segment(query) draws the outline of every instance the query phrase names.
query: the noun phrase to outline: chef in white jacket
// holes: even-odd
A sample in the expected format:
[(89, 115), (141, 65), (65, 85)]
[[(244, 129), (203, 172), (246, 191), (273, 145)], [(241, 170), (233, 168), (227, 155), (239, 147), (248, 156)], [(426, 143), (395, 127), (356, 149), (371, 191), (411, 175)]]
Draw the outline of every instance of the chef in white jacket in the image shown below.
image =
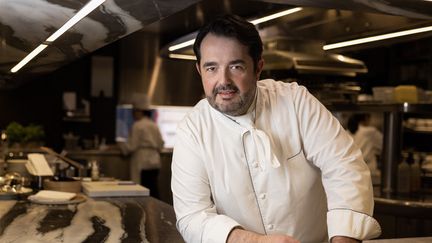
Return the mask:
[(150, 189), (150, 194), (157, 198), (159, 197), (158, 180), (159, 171), (161, 167), (160, 154), (164, 144), (160, 131), (157, 125), (151, 118), (151, 111), (148, 97), (144, 94), (134, 94), (133, 101), (133, 115), (134, 121), (127, 142), (120, 142), (118, 143), (124, 154), (131, 154), (130, 165), (130, 174), (131, 180)]
[(383, 135), (376, 127), (371, 124), (371, 115), (367, 113), (358, 113), (351, 116), (348, 121), (348, 129), (352, 136), (355, 144), (359, 147), (362, 152), (364, 159), (368, 166), (371, 172), (374, 184), (380, 184), (380, 177), (381, 173), (378, 167), (378, 159), (382, 153), (383, 139)]
[(172, 181), (173, 201), (177, 219), (177, 227), (186, 242), (324, 242), (357, 242), (379, 236), (381, 227), (373, 217), (373, 199), (370, 173), (352, 139), (344, 130), (330, 112), (303, 87), (293, 83), (286, 83), (269, 80), (258, 81), (264, 63), (262, 57), (262, 43), (255, 26), (236, 16), (228, 15), (217, 19), (203, 27), (196, 37), (194, 48), (197, 59), (196, 67), (201, 76), (206, 98), (199, 102), (178, 126), (172, 162)]

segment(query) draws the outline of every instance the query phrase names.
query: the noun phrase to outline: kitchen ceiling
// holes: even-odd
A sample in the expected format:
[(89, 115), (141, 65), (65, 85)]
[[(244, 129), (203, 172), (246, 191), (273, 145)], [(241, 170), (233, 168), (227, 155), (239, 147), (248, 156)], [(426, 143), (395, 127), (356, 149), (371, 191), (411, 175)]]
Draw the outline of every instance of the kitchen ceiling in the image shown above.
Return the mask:
[[(50, 44), (44, 41), (58, 29), (90, 0), (0, 0), (0, 87), (14, 87), (19, 83), (38, 74), (50, 72), (61, 66), (134, 32), (149, 24), (160, 20), (194, 4), (200, 0), (107, 0), (70, 29), (63, 35)], [(49, 46), (15, 74), (9, 71), (31, 51), (44, 42)]]
[[(303, 6), (303, 10), (295, 14), (259, 25), (258, 28), (264, 37), (278, 35), (309, 39), (318, 39), (328, 43), (412, 28), (432, 25), (432, 1), (422, 0), (375, 0), (257, 0), (253, 1), (237, 0), (107, 0), (53, 43), (17, 73), (11, 73), (10, 69), (54, 32), (89, 1), (83, 0), (0, 0), (0, 87), (16, 86), (16, 84), (37, 74), (50, 72), (72, 61), (138, 30), (159, 33), (162, 46), (178, 41), (184, 36), (195, 31), (204, 23), (215, 16), (224, 13), (233, 13), (251, 19), (297, 6)], [(428, 34), (421, 34), (414, 37), (415, 39)]]
[[(231, 3), (226, 5), (232, 7), (228, 11), (223, 9), (217, 12), (213, 11), (214, 7), (207, 0), (197, 4), (198, 8), (194, 9), (186, 15), (173, 15), (166, 19), (171, 22), (183, 22), (186, 18), (188, 23), (195, 23), (197, 19), (192, 12), (199, 12), (207, 19), (211, 19), (222, 12), (233, 12), (251, 20), (260, 17), (283, 10), (300, 6), (303, 10), (262, 24), (257, 26), (263, 38), (270, 38), (276, 36), (283, 36), (300, 39), (319, 40), (326, 44), (404, 30), (428, 26), (432, 26), (432, 1), (418, 0), (405, 1), (397, 0), (375, 1), (363, 0), (315, 0), (311, 1), (305, 0), (260, 0), (251, 2), (270, 3), (267, 8), (261, 7), (261, 11), (251, 11), (247, 14), (240, 14), (236, 11), (245, 10), (244, 5), (231, 4), (236, 1), (218, 1)], [(393, 43), (410, 39), (431, 36), (432, 32), (398, 39), (346, 48), (342, 51)], [(167, 44), (161, 51), (164, 56), (168, 55), (168, 47), (193, 38), (197, 34), (193, 32), (198, 29), (200, 24), (188, 32), (189, 36), (183, 35)], [(193, 54), (191, 46), (177, 51), (178, 54)], [(167, 28), (166, 21), (162, 20), (156, 24)]]

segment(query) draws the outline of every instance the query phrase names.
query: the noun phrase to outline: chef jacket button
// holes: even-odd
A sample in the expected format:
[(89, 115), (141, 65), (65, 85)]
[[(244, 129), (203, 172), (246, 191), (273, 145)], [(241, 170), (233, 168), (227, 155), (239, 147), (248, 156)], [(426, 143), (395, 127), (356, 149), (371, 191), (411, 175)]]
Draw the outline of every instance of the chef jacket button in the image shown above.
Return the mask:
[(266, 194), (264, 193), (263, 192), (260, 196), (261, 199), (265, 199), (266, 198)]
[(270, 224), (267, 226), (268, 230), (273, 230), (274, 229), (274, 225), (272, 224)]
[(258, 162), (254, 162), (253, 165), (254, 168), (258, 168), (259, 166)]

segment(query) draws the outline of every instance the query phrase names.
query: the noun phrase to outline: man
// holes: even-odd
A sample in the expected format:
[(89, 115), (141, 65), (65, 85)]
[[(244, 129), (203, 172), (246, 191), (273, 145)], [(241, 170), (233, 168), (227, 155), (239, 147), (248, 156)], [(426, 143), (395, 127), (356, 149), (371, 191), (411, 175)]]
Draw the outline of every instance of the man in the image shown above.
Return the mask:
[(164, 144), (160, 131), (156, 123), (151, 118), (151, 110), (149, 104), (148, 96), (141, 94), (135, 94), (133, 98), (133, 115), (134, 121), (127, 142), (119, 142), (120, 147), (125, 155), (131, 153), (130, 168), (130, 172), (131, 180), (150, 189), (150, 195), (159, 198), (158, 181), (159, 170), (161, 166), (160, 157), (160, 152)]
[(293, 83), (286, 83), (269, 80), (258, 81), (264, 63), (262, 59), (262, 42), (254, 26), (241, 18), (229, 15), (215, 20), (201, 29), (195, 41), (194, 50), (197, 57), (196, 67), (201, 76), (206, 98), (200, 101), (178, 126), (172, 166), (172, 189), (178, 229), (187, 242), (319, 242), (330, 240), (334, 242), (350, 242), (375, 237), (380, 234), (379, 224), (371, 217), (373, 210), (373, 197), (369, 171), (361, 156), (361, 152), (353, 147), (353, 141), (336, 120), (305, 88)]
[(376, 127), (371, 124), (371, 114), (367, 113), (358, 113), (351, 116), (348, 121), (348, 128), (353, 138), (354, 142), (360, 149), (362, 151), (363, 157), (369, 168), (371, 172), (373, 180), (373, 183), (377, 184), (380, 183), (380, 176), (381, 174), (378, 165), (378, 159), (381, 155), (383, 142), (383, 135)]

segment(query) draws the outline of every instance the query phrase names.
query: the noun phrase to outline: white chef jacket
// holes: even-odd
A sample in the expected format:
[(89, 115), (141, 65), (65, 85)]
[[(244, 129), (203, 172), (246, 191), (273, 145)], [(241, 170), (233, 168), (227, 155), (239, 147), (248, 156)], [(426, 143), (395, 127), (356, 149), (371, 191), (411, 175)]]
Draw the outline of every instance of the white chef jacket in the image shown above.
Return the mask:
[(359, 124), (358, 130), (356, 132), (353, 136), (354, 141), (359, 147), (363, 154), (363, 156), (372, 173), (378, 173), (377, 160), (377, 155), (381, 155), (383, 140), (383, 136), (381, 132), (377, 128), (373, 126), (366, 126)]
[(124, 153), (128, 154), (132, 153), (130, 161), (130, 172), (131, 180), (140, 185), (140, 176), (141, 170), (157, 169), (161, 167), (160, 156), (160, 151), (163, 147), (164, 142), (156, 123), (149, 118), (144, 117), (139, 120), (134, 122), (130, 133), (128, 139), (127, 143), (119, 143)]
[[(174, 207), (177, 219), (177, 228), (187, 242), (225, 242), (230, 231), (237, 226), (262, 234), (287, 234), (303, 242), (322, 242), (336, 235), (348, 236), (358, 239), (366, 239), (376, 237), (380, 234), (379, 224), (371, 216), (373, 212), (373, 199), (370, 173), (361, 156), (361, 152), (353, 145), (353, 141), (327, 109), (303, 87), (293, 83), (285, 83), (272, 80), (265, 80), (257, 82), (256, 108), (235, 121), (236, 117), (229, 117), (211, 107), (205, 99), (201, 100), (178, 126), (172, 164), (172, 185)], [(258, 140), (260, 136), (252, 136), (255, 131), (250, 126), (255, 127), (266, 134), (270, 145), (266, 152), (266, 146), (256, 146), (253, 141)], [(251, 125), (244, 124), (248, 117)]]

